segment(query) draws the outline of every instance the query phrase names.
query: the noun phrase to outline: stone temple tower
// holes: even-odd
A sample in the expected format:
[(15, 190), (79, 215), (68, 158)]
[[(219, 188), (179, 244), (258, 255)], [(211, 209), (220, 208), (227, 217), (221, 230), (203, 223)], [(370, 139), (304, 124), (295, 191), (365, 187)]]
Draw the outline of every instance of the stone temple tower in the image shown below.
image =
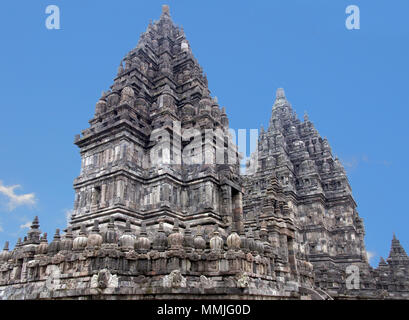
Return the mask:
[(282, 203), (283, 193), (274, 179), (268, 189), (263, 219), (252, 224), (244, 223), (242, 206), (243, 180), (239, 173), (239, 156), (228, 130), (228, 119), (226, 113), (210, 95), (206, 77), (192, 53), (183, 31), (172, 23), (167, 5), (163, 7), (161, 17), (142, 34), (137, 47), (129, 52), (120, 63), (117, 76), (110, 90), (104, 93), (96, 105), (94, 118), (90, 120), (90, 127), (74, 138), (82, 157), (81, 173), (74, 181), (75, 196), (74, 213), (64, 234), (57, 229), (51, 243), (40, 230), (39, 218), (35, 218), (27, 237), (17, 243), (11, 253), (7, 242), (0, 256), (0, 299), (113, 299), (214, 298), (313, 299), (325, 298), (314, 287), (312, 264), (295, 253), (294, 240), (296, 227), (287, 207)]
[(234, 222), (236, 230), (240, 230), (242, 217), (242, 191), (237, 150), (228, 134), (228, 119), (224, 108), (220, 108), (216, 98), (211, 98), (206, 76), (194, 56), (182, 29), (174, 25), (171, 19), (168, 6), (164, 6), (160, 20), (150, 24), (141, 36), (137, 46), (124, 57), (119, 66), (118, 73), (110, 90), (104, 93), (96, 105), (94, 118), (89, 121), (91, 127), (76, 136), (75, 143), (80, 149), (82, 160), (80, 176), (74, 182), (76, 197), (71, 223), (73, 231), (77, 232), (84, 223), (90, 228), (96, 218), (102, 228), (106, 227), (111, 216), (117, 224), (124, 227), (126, 220), (130, 220), (131, 228), (139, 230), (142, 220), (149, 229), (157, 227), (160, 220), (167, 225), (175, 218), (179, 219), (181, 227), (203, 225), (218, 225), (223, 233), (229, 223)]
[[(279, 88), (273, 106), (268, 130), (261, 129), (258, 144), (258, 149), (252, 157), (248, 167), (248, 173), (245, 184), (244, 212), (247, 220), (262, 214), (269, 183), (272, 177), (276, 177), (283, 189), (286, 200), (286, 204), (294, 217), (296, 251), (307, 256), (309, 261), (313, 263), (317, 281), (321, 287), (339, 290), (345, 283), (345, 267), (353, 263), (360, 265), (364, 269), (368, 269), (367, 259), (364, 241), (364, 234), (363, 223), (356, 210), (356, 204), (352, 196), (351, 189), (344, 169), (338, 158), (334, 158), (327, 139), (320, 136), (313, 124), (305, 114), (303, 122), (299, 120), (285, 96), (284, 90)], [(330, 270), (328, 278), (320, 275), (321, 270), (326, 274)], [(323, 283), (325, 278), (329, 283)]]
[(268, 129), (260, 133), (257, 150), (252, 156), (245, 176), (240, 175), (239, 156), (228, 129), (229, 124), (226, 112), (210, 94), (206, 77), (193, 55), (182, 29), (172, 23), (168, 6), (163, 6), (161, 17), (142, 34), (136, 47), (123, 58), (110, 91), (104, 92), (96, 104), (94, 117), (89, 121), (90, 127), (74, 138), (82, 159), (80, 175), (74, 181), (75, 196), (74, 211), (67, 228), (61, 235), (58, 228), (50, 241), (40, 229), (40, 221), (36, 216), (27, 234), (11, 249), (8, 241), (0, 253), (0, 299), (294, 299), (409, 299), (409, 257), (394, 235), (389, 257), (380, 261), (378, 268), (374, 269), (368, 264), (364, 242), (364, 225), (358, 214), (345, 171), (338, 159), (333, 157), (328, 141), (322, 138), (306, 114), (303, 122), (298, 119), (282, 89), (278, 89)]

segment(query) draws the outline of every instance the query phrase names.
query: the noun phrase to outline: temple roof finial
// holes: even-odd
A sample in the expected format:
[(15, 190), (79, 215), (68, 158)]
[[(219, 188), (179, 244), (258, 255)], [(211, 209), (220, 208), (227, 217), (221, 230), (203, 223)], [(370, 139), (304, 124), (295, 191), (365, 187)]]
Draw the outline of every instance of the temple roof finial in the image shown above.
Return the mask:
[(146, 223), (144, 220), (141, 224), (140, 231), (140, 236), (147, 237), (148, 233), (147, 235), (146, 227)]
[(380, 256), (380, 260), (378, 266), (383, 266), (387, 265), (387, 264), (382, 256), (381, 258)]
[(60, 235), (60, 230), (61, 229), (57, 228), (54, 235), (54, 240), (58, 240), (56, 241), (60, 240), (61, 236)]
[(35, 217), (32, 223), (31, 228), (34, 229), (38, 229), (39, 227), (39, 221), (38, 216), (35, 216)]
[(162, 5), (162, 15), (165, 15), (170, 16), (170, 10), (168, 5)]
[(308, 122), (309, 121), (309, 117), (307, 111), (304, 111), (304, 122)]
[(276, 99), (281, 99), (281, 98), (285, 99), (286, 97), (285, 98), (285, 93), (283, 88), (278, 88), (276, 92)]

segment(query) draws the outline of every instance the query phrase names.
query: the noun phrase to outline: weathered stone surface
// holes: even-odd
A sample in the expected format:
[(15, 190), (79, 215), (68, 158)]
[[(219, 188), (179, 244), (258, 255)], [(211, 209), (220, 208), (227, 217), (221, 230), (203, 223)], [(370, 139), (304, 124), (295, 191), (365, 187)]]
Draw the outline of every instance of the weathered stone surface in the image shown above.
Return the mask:
[[(82, 160), (80, 176), (74, 180), (75, 197), (74, 211), (65, 234), (61, 236), (58, 228), (50, 245), (41, 230), (37, 216), (26, 236), (10, 252), (8, 242), (0, 254), (0, 299), (145, 299), (202, 298), (208, 295), (215, 299), (282, 299), (383, 298), (388, 299), (409, 298), (409, 259), (395, 236), (390, 255), (386, 262), (382, 259), (377, 269), (370, 268), (366, 257), (363, 222), (358, 215), (345, 172), (338, 159), (334, 159), (327, 140), (321, 138), (306, 115), (303, 122), (298, 120), (286, 98), (283, 89), (278, 89), (268, 130), (261, 130), (257, 152), (253, 154), (246, 175), (240, 176), (237, 149), (228, 132), (228, 120), (225, 109), (219, 107), (217, 99), (211, 97), (206, 77), (192, 53), (183, 31), (172, 23), (168, 7), (164, 6), (160, 20), (148, 26), (135, 49), (131, 50), (122, 61), (111, 89), (103, 93), (96, 105), (94, 118), (90, 120), (90, 127), (75, 137), (75, 143), (80, 149)], [(360, 286), (349, 289), (347, 269), (351, 265), (359, 267)], [(190, 134), (195, 130), (199, 132), (199, 140)], [(208, 137), (205, 130), (218, 133)]]
[[(386, 293), (378, 294), (379, 289), (389, 290), (394, 297), (406, 298), (409, 294), (407, 256), (403, 249), (398, 249), (397, 239), (393, 241), (390, 260), (387, 265), (382, 259), (379, 267), (375, 270), (369, 265), (364, 242), (364, 224), (358, 214), (345, 171), (339, 160), (333, 157), (328, 141), (320, 136), (306, 114), (302, 123), (297, 117), (285, 95), (284, 90), (280, 88), (277, 92), (268, 130), (261, 129), (257, 150), (252, 156), (247, 166), (247, 173), (244, 183), (245, 189), (243, 203), (245, 225), (250, 229), (257, 225), (257, 221), (262, 221), (270, 231), (273, 225), (282, 226), (287, 225), (289, 230), (284, 232), (278, 228), (271, 238), (274, 253), (277, 246), (291, 266), (301, 274), (308, 270), (314, 269), (316, 287), (328, 291), (335, 297), (384, 298)], [(348, 269), (351, 265), (359, 268), (359, 289), (348, 287)], [(397, 281), (396, 274), (397, 270), (392, 266), (398, 261), (401, 277)], [(276, 223), (269, 222), (272, 216), (276, 219)]]

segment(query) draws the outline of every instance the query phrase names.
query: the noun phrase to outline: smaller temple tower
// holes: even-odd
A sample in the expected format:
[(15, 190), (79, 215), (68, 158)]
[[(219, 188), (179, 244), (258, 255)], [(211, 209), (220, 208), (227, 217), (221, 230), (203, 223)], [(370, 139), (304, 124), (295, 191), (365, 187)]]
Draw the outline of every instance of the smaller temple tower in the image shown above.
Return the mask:
[(404, 297), (409, 298), (409, 258), (399, 241), (394, 234), (389, 255), (386, 261), (381, 257), (378, 267), (375, 270), (375, 275), (377, 282), (377, 290), (385, 297), (395, 298), (398, 299)]

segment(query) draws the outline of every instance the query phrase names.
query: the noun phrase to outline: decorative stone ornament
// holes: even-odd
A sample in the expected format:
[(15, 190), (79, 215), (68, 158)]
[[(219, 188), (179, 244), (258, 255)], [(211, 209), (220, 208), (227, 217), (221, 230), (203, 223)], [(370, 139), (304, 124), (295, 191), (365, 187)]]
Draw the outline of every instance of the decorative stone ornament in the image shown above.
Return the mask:
[(120, 76), (124, 71), (123, 65), (122, 62), (122, 60), (118, 68), (117, 72), (117, 76)]
[(74, 240), (73, 243), (73, 250), (82, 250), (87, 246), (87, 242), (88, 238), (87, 236), (85, 224), (82, 224), (81, 227), (79, 234)]
[(169, 242), (170, 249), (175, 250), (184, 248), (183, 247), (183, 240), (184, 238), (182, 233), (180, 233), (179, 228), (179, 221), (176, 217), (174, 220), (174, 226), (172, 230), (172, 232), (168, 237), (168, 244)]
[(47, 254), (48, 248), (47, 233), (44, 233), (42, 237), (41, 238), (40, 243), (37, 249), (37, 253), (40, 254), (44, 255)]
[(41, 231), (39, 230), (40, 224), (39, 226), (39, 221), (38, 216), (35, 216), (35, 217), (30, 228), (30, 229), (27, 234), (28, 241), (33, 244), (39, 244), (40, 242), (40, 237)]
[(184, 234), (184, 238), (183, 245), (185, 249), (187, 252), (191, 252), (194, 247), (194, 244), (192, 234), (190, 227), (191, 226), (186, 226), (185, 232)]
[(264, 252), (264, 246), (261, 240), (260, 239), (259, 233), (257, 230), (255, 233), (255, 252), (256, 250), (259, 254), (263, 254)]
[(237, 286), (240, 288), (245, 288), (249, 286), (250, 280), (249, 276), (245, 273), (242, 273), (242, 274), (238, 276), (237, 282)]
[(153, 243), (153, 249), (159, 251), (165, 251), (168, 245), (168, 240), (166, 234), (164, 230), (163, 223), (161, 220), (159, 223), (159, 226), (154, 238)]
[(140, 235), (137, 240), (135, 246), (135, 248), (139, 251), (143, 253), (145, 253), (149, 251), (151, 246), (151, 242), (146, 231), (146, 223), (142, 221)]
[(60, 229), (57, 228), (53, 239), (51, 243), (48, 246), (48, 254), (51, 255), (58, 253), (60, 250), (60, 244), (61, 238), (60, 233)]
[(119, 283), (117, 275), (112, 275), (108, 269), (103, 269), (98, 272), (99, 273), (92, 276), (90, 286), (92, 288), (96, 288), (102, 290), (104, 290), (108, 288), (117, 288)]
[(232, 232), (227, 238), (226, 242), (229, 250), (240, 250), (241, 245), (241, 241), (240, 237), (236, 232)]
[(132, 232), (130, 224), (130, 220), (128, 219), (126, 222), (126, 227), (124, 233), (119, 239), (119, 244), (121, 248), (121, 250), (126, 251), (134, 250), (136, 241), (136, 237), (132, 234)]
[(184, 288), (187, 286), (187, 282), (185, 277), (183, 277), (180, 271), (181, 270), (173, 270), (170, 274), (163, 277), (163, 287), (168, 288)]
[(202, 229), (200, 226), (197, 228), (197, 232), (193, 240), (193, 242), (195, 249), (199, 251), (199, 252), (205, 250), (206, 248), (206, 242), (202, 235)]
[(213, 233), (213, 237), (210, 240), (210, 248), (212, 251), (216, 251), (219, 252), (223, 250), (224, 241), (223, 240), (219, 235), (220, 234), (217, 227)]
[(134, 98), (135, 100), (135, 95), (133, 89), (130, 87), (126, 87), (123, 89), (122, 90), (120, 104), (127, 104), (131, 106), (133, 106)]
[(94, 220), (94, 224), (90, 234), (89, 235), (87, 241), (87, 248), (98, 248), (102, 245), (103, 239), (100, 233), (99, 224), (98, 220)]
[(248, 248), (250, 252), (255, 252), (256, 250), (256, 244), (254, 238), (254, 234), (251, 228), (250, 228), (247, 235), (248, 242), (247, 240), (248, 246)]
[(107, 244), (109, 244), (116, 245), (118, 242), (118, 234), (115, 229), (114, 218), (112, 217), (111, 216), (106, 230), (103, 236), (103, 242)]
[(68, 226), (67, 231), (64, 237), (61, 241), (60, 246), (60, 250), (63, 251), (71, 251), (73, 246), (73, 239), (72, 228)]
[(187, 40), (186, 42), (185, 40), (181, 42), (181, 48), (182, 52), (188, 52), (189, 50), (189, 46), (187, 42)]
[(107, 105), (106, 101), (101, 99), (101, 100), (98, 101), (95, 108), (95, 116), (98, 116), (106, 112), (107, 106)]
[(7, 241), (6, 240), (5, 245), (3, 250), (0, 254), (0, 260), (1, 262), (5, 262), (10, 258), (11, 254), (9, 251), (9, 242)]
[(248, 243), (248, 239), (243, 229), (240, 233), (240, 249), (244, 252), (248, 252), (249, 250)]

